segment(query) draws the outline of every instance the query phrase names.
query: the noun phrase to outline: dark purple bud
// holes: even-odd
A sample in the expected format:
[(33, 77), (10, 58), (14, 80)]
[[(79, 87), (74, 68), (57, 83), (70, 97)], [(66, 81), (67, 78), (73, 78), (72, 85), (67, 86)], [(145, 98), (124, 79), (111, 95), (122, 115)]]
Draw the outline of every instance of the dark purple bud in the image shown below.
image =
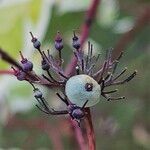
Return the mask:
[(37, 38), (33, 36), (32, 32), (30, 32), (32, 38), (31, 42), (33, 43), (34, 48), (38, 49), (39, 50), (40, 50), (41, 42), (40, 44), (40, 40), (39, 42)]
[(60, 51), (61, 50), (63, 49), (63, 43), (62, 38), (58, 30), (55, 40), (55, 48)]
[(34, 97), (37, 98), (42, 98), (43, 96), (42, 92), (38, 89), (34, 89)]
[(72, 113), (74, 109), (78, 108), (79, 107), (74, 104), (71, 104), (67, 106), (68, 112), (71, 114)]
[(45, 59), (42, 59), (41, 63), (43, 71), (44, 70), (49, 70), (50, 66), (49, 65)]
[(85, 114), (84, 113), (81, 109), (82, 108), (77, 108), (73, 110), (72, 114), (73, 118), (78, 119), (82, 119), (83, 118)]
[(10, 67), (14, 70), (14, 74), (20, 82), (21, 81), (22, 81), (26, 79), (26, 73), (21, 70), (18, 70), (13, 67)]
[(22, 64), (23, 70), (26, 72), (32, 71), (33, 67), (33, 63), (29, 61), (25, 62), (27, 63)]
[(78, 37), (76, 35), (74, 30), (74, 37), (72, 39), (72, 46), (76, 49), (78, 50), (80, 47), (80, 42)]
[(32, 71), (33, 67), (33, 63), (29, 61), (25, 58), (23, 56), (20, 50), (20, 55), (22, 59), (21, 61), (23, 70), (26, 72)]

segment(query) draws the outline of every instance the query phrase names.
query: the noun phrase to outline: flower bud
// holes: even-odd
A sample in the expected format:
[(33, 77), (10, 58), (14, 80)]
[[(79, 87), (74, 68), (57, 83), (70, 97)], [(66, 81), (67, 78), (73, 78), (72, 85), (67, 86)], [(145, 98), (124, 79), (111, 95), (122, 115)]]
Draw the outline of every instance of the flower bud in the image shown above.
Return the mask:
[(29, 61), (25, 58), (23, 56), (20, 50), (20, 54), (22, 59), (21, 61), (23, 70), (26, 72), (32, 71), (33, 67), (33, 63)]
[(32, 38), (31, 42), (33, 43), (34, 48), (38, 49), (39, 51), (41, 44), (39, 40), (38, 42), (38, 39), (33, 36), (32, 32), (30, 32)]
[(78, 50), (80, 47), (80, 43), (79, 39), (76, 35), (74, 31), (74, 37), (72, 39), (72, 46), (76, 49)]
[(41, 63), (43, 71), (44, 70), (49, 70), (50, 66), (49, 65), (45, 59), (42, 59)]
[(60, 51), (61, 50), (63, 49), (63, 42), (61, 36), (59, 32), (58, 31), (55, 39), (55, 48)]
[(80, 119), (84, 117), (84, 112), (80, 109), (82, 108), (77, 108), (73, 110), (72, 114), (73, 118), (78, 119)]
[(14, 70), (14, 74), (20, 82), (21, 81), (22, 81), (26, 79), (26, 73), (21, 70), (18, 69), (18, 70), (13, 67), (10, 67)]
[(37, 98), (42, 98), (43, 96), (42, 92), (38, 89), (35, 89), (34, 92), (34, 97)]

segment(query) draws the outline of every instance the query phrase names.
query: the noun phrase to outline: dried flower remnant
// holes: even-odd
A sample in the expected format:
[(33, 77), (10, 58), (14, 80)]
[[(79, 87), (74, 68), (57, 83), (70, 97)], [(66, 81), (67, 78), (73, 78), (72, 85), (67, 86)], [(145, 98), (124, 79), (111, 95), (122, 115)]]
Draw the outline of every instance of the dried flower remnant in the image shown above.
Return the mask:
[(79, 39), (76, 35), (74, 30), (74, 35), (72, 39), (72, 45), (77, 51), (79, 49), (81, 44), (80, 43)]
[[(88, 54), (86, 55), (80, 49), (80, 40), (78, 36), (74, 32), (72, 40), (72, 45), (74, 49), (74, 54), (77, 60), (76, 73), (74, 76), (66, 76), (62, 67), (63, 61), (61, 54), (63, 49), (63, 42), (62, 37), (58, 31), (55, 40), (55, 47), (58, 52), (59, 58), (58, 60), (53, 57), (49, 52), (49, 50), (45, 51), (41, 50), (41, 44), (35, 36), (30, 32), (32, 38), (31, 40), (33, 44), (34, 48), (38, 50), (42, 58), (41, 63), (41, 68), (45, 72), (42, 76), (36, 75), (33, 71), (33, 63), (24, 58), (21, 52), (20, 53), (22, 59), (20, 65), (16, 62), (11, 60), (6, 53), (1, 50), (0, 51), (3, 59), (17, 68), (17, 69), (13, 68), (14, 74), (19, 81), (26, 80), (31, 84), (33, 88), (34, 96), (39, 104), (35, 105), (43, 112), (47, 114), (54, 115), (62, 115), (69, 114), (72, 119), (76, 121), (80, 124), (81, 119), (83, 119), (86, 114), (85, 107), (90, 107), (96, 105), (100, 100), (102, 96), (108, 100), (108, 101), (113, 100), (117, 100), (124, 99), (124, 96), (116, 97), (112, 97), (111, 94), (116, 92), (119, 90), (115, 89), (110, 91), (104, 89), (110, 86), (125, 84), (134, 78), (137, 72), (135, 71), (129, 76), (125, 79), (120, 81), (117, 80), (128, 70), (125, 67), (120, 73), (116, 75), (116, 70), (123, 53), (120, 54), (116, 60), (112, 60), (112, 53), (113, 49), (111, 48), (107, 50), (106, 57), (101, 67), (96, 71), (96, 66), (100, 55), (96, 56), (93, 55), (93, 45), (88, 42)], [(47, 102), (42, 93), (39, 89), (35, 87), (34, 83), (36, 83), (48, 86), (57, 86), (61, 88), (63, 94), (56, 93), (59, 99), (66, 104), (66, 109), (62, 110), (56, 110), (49, 106), (48, 102)], [(51, 73), (55, 73), (59, 78), (56, 79)]]

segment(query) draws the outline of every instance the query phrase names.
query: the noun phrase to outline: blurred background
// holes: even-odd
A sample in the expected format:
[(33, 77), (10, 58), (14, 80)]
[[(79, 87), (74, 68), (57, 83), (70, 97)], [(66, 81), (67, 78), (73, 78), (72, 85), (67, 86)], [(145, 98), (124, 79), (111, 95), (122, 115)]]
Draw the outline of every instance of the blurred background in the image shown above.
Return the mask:
[[(132, 73), (135, 69), (138, 70), (138, 74), (132, 82), (119, 87), (119, 94), (127, 96), (126, 100), (109, 102), (102, 98), (102, 99), (92, 110), (93, 122), (95, 130), (96, 136), (97, 149), (106, 150), (150, 150), (150, 63), (150, 25), (148, 25), (148, 15), (144, 16), (145, 12), (150, 14), (147, 8), (150, 7), (150, 0), (102, 0), (97, 12), (96, 19), (91, 29), (89, 40), (94, 44), (94, 54), (101, 53), (102, 61), (107, 48), (115, 47), (122, 38), (134, 28), (137, 34), (131, 34), (123, 44), (124, 55), (118, 68), (118, 71), (127, 66), (128, 68), (128, 74)], [(73, 29), (77, 29), (77, 34), (80, 35), (80, 27), (84, 21), (85, 13), (89, 7), (92, 0), (10, 0), (0, 0), (0, 46), (16, 59), (20, 59), (19, 50), (22, 50), (24, 55), (34, 62), (34, 69), (37, 73), (41, 74), (39, 54), (33, 49), (29, 32), (32, 31), (42, 42), (42, 49), (49, 49), (54, 56), (57, 55), (54, 46), (54, 38), (57, 31), (61, 32), (64, 42), (63, 57), (65, 60), (65, 66), (69, 61), (72, 54), (71, 41)], [(44, 150), (48, 149), (61, 150), (70, 150), (78, 149), (71, 130), (66, 118), (67, 116), (61, 117), (47, 116), (41, 113), (35, 106), (36, 102), (33, 95), (31, 86), (25, 82), (18, 82), (15, 77), (5, 74), (1, 74), (0, 79), (0, 149), (18, 150), (21, 149), (32, 149)], [(40, 86), (40, 88), (46, 96), (48, 101), (54, 108), (58, 109), (64, 105), (56, 98), (54, 90), (50, 90)], [(0, 60), (0, 70), (10, 69), (10, 65)], [(138, 19), (138, 24), (142, 24), (140, 27), (136, 24)], [(87, 44), (85, 44), (84, 49), (87, 50)], [(137, 29), (133, 27), (138, 26)]]

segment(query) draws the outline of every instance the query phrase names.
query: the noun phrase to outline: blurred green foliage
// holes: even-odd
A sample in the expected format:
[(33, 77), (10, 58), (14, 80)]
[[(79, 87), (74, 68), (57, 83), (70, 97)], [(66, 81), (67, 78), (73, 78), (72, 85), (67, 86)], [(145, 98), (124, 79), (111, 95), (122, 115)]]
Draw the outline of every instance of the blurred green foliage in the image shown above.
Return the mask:
[[(138, 70), (138, 74), (136, 78), (127, 85), (119, 88), (120, 94), (126, 96), (128, 100), (112, 102), (108, 102), (102, 99), (102, 100), (96, 107), (92, 108), (93, 122), (95, 129), (97, 144), (97, 149), (108, 150), (146, 150), (150, 149), (150, 89), (149, 91), (150, 75), (150, 45), (149, 41), (150, 27), (146, 25), (142, 30), (138, 32), (134, 40), (130, 42), (125, 50), (125, 53), (118, 70), (126, 66), (129, 68), (129, 73), (136, 69)], [(0, 147), (3, 149), (17, 148), (24, 149), (54, 149), (52, 140), (43, 132), (35, 128), (30, 129), (27, 127), (16, 128), (14, 124), (10, 127), (6, 126), (9, 116), (12, 115), (19, 119), (27, 122), (30, 120), (43, 117), (43, 115), (34, 107), (31, 88), (24, 83), (15, 84), (19, 81), (14, 81), (11, 86), (8, 84), (7, 89), (0, 93), (0, 112), (3, 111), (2, 107), (6, 108), (7, 111), (5, 119), (1, 119), (0, 132)], [(143, 0), (139, 1), (135, 0), (131, 1), (115, 0), (109, 0), (107, 6), (103, 0), (98, 12), (96, 20), (92, 27), (89, 38), (93, 40), (102, 50), (102, 57), (104, 57), (107, 48), (115, 46), (115, 45), (119, 39), (125, 32), (119, 33), (118, 24), (122, 19), (129, 18), (131, 25), (134, 23), (139, 12), (139, 7), (143, 7), (146, 5), (150, 5), (149, 1)], [(23, 48), (24, 38), (24, 28), (26, 20), (30, 20), (34, 27), (39, 25), (40, 19), (40, 13), (45, 10), (42, 6), (44, 2), (40, 0), (28, 0), (30, 1), (13, 4), (8, 6), (0, 7), (0, 46), (5, 49), (16, 59), (18, 56), (18, 51)], [(45, 30), (45, 34), (42, 39), (43, 43), (43, 47), (53, 42), (57, 30), (61, 31), (64, 38), (65, 50), (64, 48), (63, 56), (65, 60), (69, 61), (72, 51), (70, 47), (69, 39), (73, 29), (79, 29), (84, 20), (85, 12), (85, 8), (88, 6), (89, 2), (85, 0), (85, 5), (78, 10), (76, 10), (77, 5), (74, 6), (75, 9), (70, 10), (67, 1), (65, 11), (61, 10), (61, 6), (65, 4), (65, 0), (52, 2), (50, 8), (51, 14), (44, 14), (49, 19)], [(15, 102), (17, 98), (21, 101), (31, 102), (30, 105), (31, 109), (26, 111), (12, 112), (11, 104)], [(67, 133), (61, 133), (61, 140), (63, 141), (65, 150), (76, 149), (75, 142), (70, 139)], [(48, 121), (54, 128), (56, 123), (59, 127), (60, 121), (58, 117), (44, 117), (45, 121), (43, 124)], [(59, 107), (55, 97), (51, 96), (47, 90), (47, 97), (54, 106)], [(0, 69), (6, 68), (9, 66), (0, 61)], [(2, 85), (3, 80), (7, 80), (10, 77), (2, 77), (0, 81), (0, 87)], [(105, 13), (106, 9), (111, 9), (111, 12)], [(21, 109), (25, 105), (28, 103), (22, 103)], [(122, 27), (124, 26), (128, 26), (125, 21)], [(17, 103), (16, 101), (16, 106), (21, 106)], [(126, 32), (131, 28), (127, 28)], [(78, 34), (81, 30), (77, 30)], [(54, 45), (50, 45), (51, 49)], [(62, 132), (66, 129), (62, 128)], [(102, 18), (100, 13), (103, 13)], [(15, 80), (14, 78), (9, 80)]]
[[(25, 3), (25, 2), (17, 4), (12, 4), (12, 6), (9, 6), (9, 1), (8, 4), (8, 6), (7, 6), (0, 8), (0, 23), (1, 21), (0, 30), (0, 45), (10, 53), (11, 53), (13, 57), (16, 57), (18, 54), (18, 50), (21, 50), (23, 45), (23, 37), (24, 33), (23, 32), (24, 22), (26, 19), (30, 19), (34, 24), (38, 21), (41, 8), (41, 0), (30, 0), (30, 1)], [(0, 67), (4, 67), (4, 64), (0, 63)], [(1, 1), (0, 3), (2, 3)]]

